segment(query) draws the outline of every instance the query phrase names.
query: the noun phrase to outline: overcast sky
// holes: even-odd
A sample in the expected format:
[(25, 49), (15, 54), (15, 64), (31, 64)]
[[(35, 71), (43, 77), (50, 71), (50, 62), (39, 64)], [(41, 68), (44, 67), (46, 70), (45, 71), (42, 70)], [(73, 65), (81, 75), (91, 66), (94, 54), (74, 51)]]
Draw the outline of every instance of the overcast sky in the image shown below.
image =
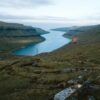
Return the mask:
[(4, 21), (19, 22), (53, 22), (68, 23), (85, 24), (100, 24), (100, 0), (0, 0), (0, 20)]

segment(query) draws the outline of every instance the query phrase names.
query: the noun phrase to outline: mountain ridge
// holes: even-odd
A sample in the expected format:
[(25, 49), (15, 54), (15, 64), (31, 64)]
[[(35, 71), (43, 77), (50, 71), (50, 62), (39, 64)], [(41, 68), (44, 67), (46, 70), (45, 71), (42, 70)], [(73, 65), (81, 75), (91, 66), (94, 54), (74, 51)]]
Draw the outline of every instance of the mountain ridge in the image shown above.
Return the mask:
[(12, 23), (0, 22), (0, 36), (7, 36), (5, 37), (10, 36), (33, 36), (31, 35), (35, 36), (44, 34), (48, 33), (48, 32), (42, 29), (33, 27), (31, 26), (27, 26), (22, 24)]

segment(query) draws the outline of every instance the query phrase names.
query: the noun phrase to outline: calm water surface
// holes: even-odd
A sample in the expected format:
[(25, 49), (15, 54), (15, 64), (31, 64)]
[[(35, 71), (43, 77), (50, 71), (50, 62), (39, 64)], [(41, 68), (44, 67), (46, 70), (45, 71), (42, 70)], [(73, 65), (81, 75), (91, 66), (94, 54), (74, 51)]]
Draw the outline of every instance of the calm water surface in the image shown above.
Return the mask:
[(65, 45), (69, 43), (70, 41), (70, 39), (63, 37), (64, 32), (54, 31), (50, 30), (46, 30), (50, 32), (50, 33), (43, 35), (41, 36), (45, 38), (45, 41), (39, 43), (28, 45), (28, 46), (17, 49), (14, 53), (16, 55), (31, 56), (37, 55), (38, 54), (47, 52), (51, 52), (59, 48), (60, 48)]

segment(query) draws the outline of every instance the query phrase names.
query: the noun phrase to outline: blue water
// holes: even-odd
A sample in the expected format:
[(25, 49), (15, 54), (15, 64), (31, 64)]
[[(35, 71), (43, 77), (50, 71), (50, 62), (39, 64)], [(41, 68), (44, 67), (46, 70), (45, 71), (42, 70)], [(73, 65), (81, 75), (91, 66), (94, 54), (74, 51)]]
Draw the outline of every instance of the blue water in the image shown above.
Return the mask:
[(37, 55), (38, 54), (47, 52), (51, 52), (59, 48), (60, 48), (65, 45), (69, 43), (70, 41), (70, 39), (63, 37), (64, 32), (55, 31), (49, 30), (47, 28), (47, 31), (51, 32), (49, 33), (41, 36), (45, 38), (45, 41), (38, 43), (29, 45), (25, 47), (17, 49), (14, 53), (16, 55), (31, 56)]

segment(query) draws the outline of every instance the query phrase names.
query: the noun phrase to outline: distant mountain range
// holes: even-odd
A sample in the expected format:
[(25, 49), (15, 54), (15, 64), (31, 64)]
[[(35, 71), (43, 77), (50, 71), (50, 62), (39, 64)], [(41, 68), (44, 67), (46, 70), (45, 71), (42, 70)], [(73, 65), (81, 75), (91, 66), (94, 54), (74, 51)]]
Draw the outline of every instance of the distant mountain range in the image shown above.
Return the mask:
[(52, 29), (52, 30), (57, 31), (61, 31), (66, 32), (70, 30), (73, 30), (79, 27), (75, 26), (71, 26), (73, 27), (64, 27)]

